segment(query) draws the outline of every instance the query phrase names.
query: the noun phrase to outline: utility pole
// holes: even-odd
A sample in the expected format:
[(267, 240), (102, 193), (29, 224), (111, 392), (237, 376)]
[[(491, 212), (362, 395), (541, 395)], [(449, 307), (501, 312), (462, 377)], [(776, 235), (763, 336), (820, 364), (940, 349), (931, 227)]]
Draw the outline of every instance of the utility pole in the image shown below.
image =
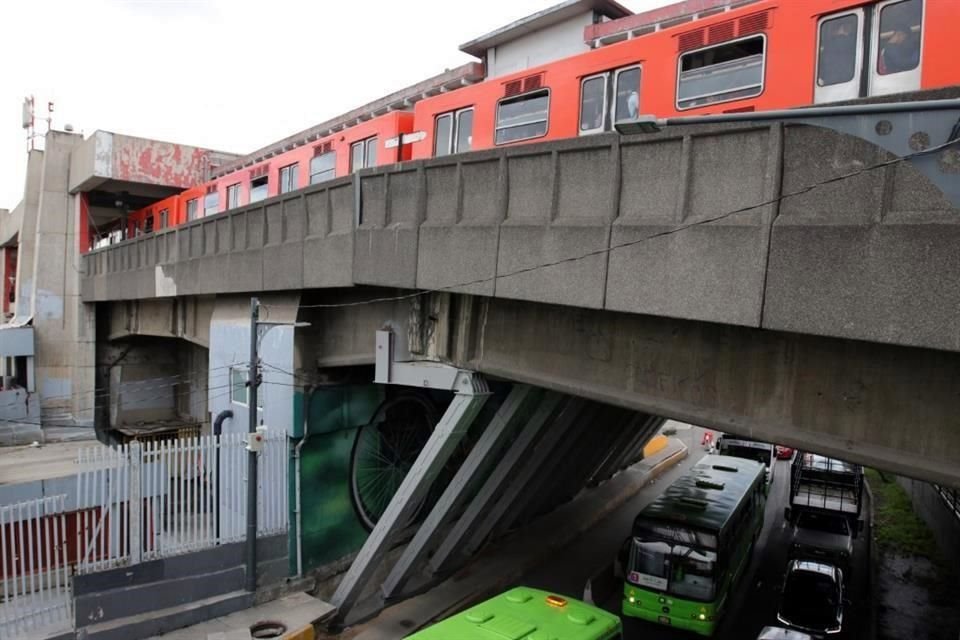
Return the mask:
[(257, 585), (257, 554), (256, 550), (258, 521), (257, 515), (258, 499), (258, 457), (257, 447), (252, 446), (257, 433), (257, 411), (258, 373), (259, 369), (258, 356), (259, 301), (257, 297), (251, 297), (250, 348), (248, 378), (248, 446), (247, 517), (246, 543), (247, 547), (246, 590), (255, 593)]

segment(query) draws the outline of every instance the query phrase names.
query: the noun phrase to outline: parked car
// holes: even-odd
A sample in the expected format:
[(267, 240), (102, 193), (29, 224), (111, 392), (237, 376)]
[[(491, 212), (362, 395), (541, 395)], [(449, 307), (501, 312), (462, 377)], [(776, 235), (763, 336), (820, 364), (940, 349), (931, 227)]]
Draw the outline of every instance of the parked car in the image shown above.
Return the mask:
[(842, 571), (834, 565), (807, 560), (791, 560), (788, 566), (777, 617), (778, 621), (793, 629), (816, 635), (824, 634), (831, 635), (840, 633), (842, 629), (845, 602), (844, 596)]
[(775, 445), (775, 452), (777, 459), (789, 459), (793, 456), (794, 452), (793, 448), (781, 445)]
[(804, 632), (799, 631), (783, 627), (766, 626), (761, 631), (756, 640), (813, 640), (814, 637)]

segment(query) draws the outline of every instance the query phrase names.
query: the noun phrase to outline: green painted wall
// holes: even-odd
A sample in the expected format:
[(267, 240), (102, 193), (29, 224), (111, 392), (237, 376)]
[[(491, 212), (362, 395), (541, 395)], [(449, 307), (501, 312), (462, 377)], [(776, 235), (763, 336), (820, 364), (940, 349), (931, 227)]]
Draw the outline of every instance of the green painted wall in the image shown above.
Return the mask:
[[(359, 550), (368, 534), (358, 521), (351, 503), (349, 470), (351, 450), (358, 428), (369, 422), (383, 398), (383, 387), (370, 384), (315, 389), (311, 395), (308, 413), (308, 440), (301, 450), (301, 510), (303, 568), (305, 572)], [(291, 467), (291, 516), (290, 541), (291, 575), (296, 573), (296, 564), (295, 476)], [(294, 447), (303, 434), (304, 395), (299, 391), (295, 396)]]

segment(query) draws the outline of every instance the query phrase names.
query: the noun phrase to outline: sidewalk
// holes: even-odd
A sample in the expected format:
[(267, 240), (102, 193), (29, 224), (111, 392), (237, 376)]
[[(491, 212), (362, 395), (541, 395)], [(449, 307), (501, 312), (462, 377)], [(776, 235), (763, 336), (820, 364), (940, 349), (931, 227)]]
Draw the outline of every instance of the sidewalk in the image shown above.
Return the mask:
[(313, 625), (333, 612), (335, 608), (331, 605), (304, 593), (295, 593), (261, 605), (155, 637), (148, 640), (249, 640), (251, 636), (251, 626), (260, 622), (268, 621), (282, 623), (286, 628), (286, 633), (277, 637), (286, 640), (311, 640), (315, 637)]
[(485, 550), (470, 565), (429, 591), (403, 601), (386, 609), (376, 618), (345, 630), (339, 636), (319, 634), (319, 638), (338, 638), (342, 640), (396, 640), (412, 633), (446, 614), (493, 595), (517, 581), (529, 570), (580, 536), (609, 514), (617, 509), (644, 487), (687, 456), (687, 446), (675, 438), (669, 438), (665, 446), (648, 458), (621, 473), (608, 482), (596, 488), (585, 490), (573, 500)]

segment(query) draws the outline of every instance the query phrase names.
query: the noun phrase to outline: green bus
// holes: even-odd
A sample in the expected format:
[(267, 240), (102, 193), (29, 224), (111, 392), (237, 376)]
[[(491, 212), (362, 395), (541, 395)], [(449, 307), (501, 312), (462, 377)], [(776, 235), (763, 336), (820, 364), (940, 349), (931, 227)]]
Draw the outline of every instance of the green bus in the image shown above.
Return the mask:
[(406, 640), (601, 640), (622, 640), (622, 626), (618, 616), (580, 601), (527, 587), (517, 587), (407, 637)]
[(622, 614), (708, 636), (712, 635), (735, 586), (744, 573), (762, 526), (766, 501), (764, 465), (754, 460), (720, 455), (707, 455), (638, 514), (633, 524), (632, 535), (625, 543), (623, 558), (625, 584), (622, 605)]

